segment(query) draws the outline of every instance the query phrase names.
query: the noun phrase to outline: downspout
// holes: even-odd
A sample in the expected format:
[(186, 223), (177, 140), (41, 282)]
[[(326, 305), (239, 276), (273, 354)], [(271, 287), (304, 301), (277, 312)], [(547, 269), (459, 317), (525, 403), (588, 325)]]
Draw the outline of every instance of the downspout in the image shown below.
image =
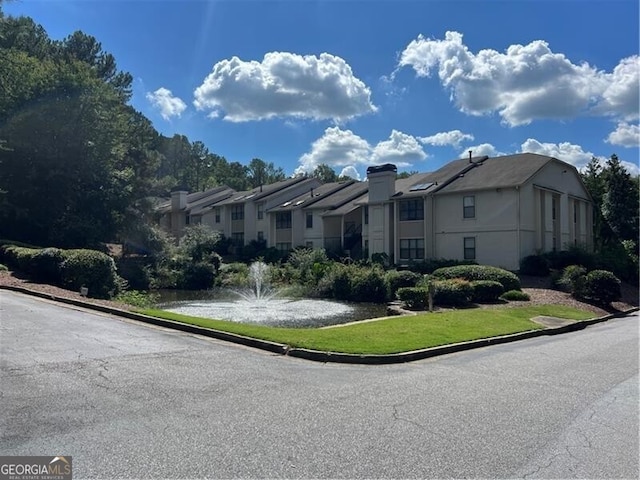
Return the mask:
[(436, 223), (435, 214), (436, 210), (435, 208), (436, 196), (431, 194), (431, 253), (431, 258), (437, 258), (436, 249), (436, 234), (435, 229)]
[(517, 256), (518, 268), (519, 266), (520, 258), (522, 253), (521, 238), (521, 215), (520, 204), (521, 206), (520, 199), (520, 190), (519, 186), (516, 186), (517, 196), (517, 231), (516, 229), (517, 239), (518, 251)]

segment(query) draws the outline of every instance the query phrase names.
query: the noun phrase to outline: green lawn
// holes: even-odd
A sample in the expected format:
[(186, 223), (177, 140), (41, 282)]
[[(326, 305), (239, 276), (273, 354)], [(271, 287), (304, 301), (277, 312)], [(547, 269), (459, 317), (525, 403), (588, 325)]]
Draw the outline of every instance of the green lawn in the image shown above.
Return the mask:
[(284, 344), (295, 347), (334, 352), (361, 354), (383, 354), (403, 352), (453, 343), (538, 329), (543, 328), (529, 319), (539, 315), (552, 316), (576, 320), (583, 320), (593, 317), (592, 313), (564, 306), (546, 305), (542, 306), (497, 309), (468, 309), (390, 318), (377, 321), (363, 322), (332, 328), (279, 328), (192, 317), (175, 313), (151, 309), (137, 310), (143, 314)]

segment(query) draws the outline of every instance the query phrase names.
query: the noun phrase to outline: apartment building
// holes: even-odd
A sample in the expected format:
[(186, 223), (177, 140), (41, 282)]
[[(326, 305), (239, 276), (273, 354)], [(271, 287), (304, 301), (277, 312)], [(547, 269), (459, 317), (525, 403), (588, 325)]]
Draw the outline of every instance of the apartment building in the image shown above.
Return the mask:
[(569, 245), (593, 246), (592, 200), (574, 166), (551, 157), (525, 153), (492, 158), (478, 157), (452, 161), (434, 172), (414, 175), (397, 181), (395, 165), (386, 165), (368, 168), (369, 194), (362, 202), (368, 205), (370, 222), (362, 241), (368, 243), (370, 253), (386, 253), (394, 263), (403, 264), (430, 258), (466, 259), (514, 270), (518, 270), (520, 258), (534, 253), (562, 249)]
[(407, 264), (429, 258), (468, 259), (517, 271), (521, 258), (534, 253), (563, 249), (570, 245), (584, 245), (591, 249), (593, 240), (593, 213), (592, 200), (577, 171), (572, 165), (552, 157), (527, 153), (490, 158), (485, 156), (454, 160), (435, 171), (398, 179), (396, 166), (388, 164), (367, 168), (367, 182), (350, 181), (322, 184), (315, 178), (296, 177), (242, 192), (236, 192), (224, 186), (192, 194), (182, 191), (173, 192), (171, 201), (159, 206), (160, 224), (178, 238), (186, 225), (201, 223), (220, 231), (240, 246), (255, 240), (264, 240), (268, 246), (285, 251), (298, 246), (323, 247), (329, 251), (346, 251), (354, 257), (383, 253), (395, 264)]

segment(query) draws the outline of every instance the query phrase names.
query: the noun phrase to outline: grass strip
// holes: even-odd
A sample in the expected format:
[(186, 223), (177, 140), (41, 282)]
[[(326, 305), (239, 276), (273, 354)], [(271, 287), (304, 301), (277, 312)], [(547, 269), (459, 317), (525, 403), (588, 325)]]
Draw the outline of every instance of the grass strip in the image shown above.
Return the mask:
[(154, 309), (141, 309), (136, 311), (142, 314), (284, 344), (294, 347), (353, 354), (386, 354), (403, 352), (544, 328), (529, 319), (539, 315), (551, 316), (575, 320), (583, 320), (594, 317), (592, 313), (565, 306), (553, 305), (496, 309), (467, 309), (388, 318), (382, 320), (350, 324), (334, 328), (280, 328), (195, 317)]

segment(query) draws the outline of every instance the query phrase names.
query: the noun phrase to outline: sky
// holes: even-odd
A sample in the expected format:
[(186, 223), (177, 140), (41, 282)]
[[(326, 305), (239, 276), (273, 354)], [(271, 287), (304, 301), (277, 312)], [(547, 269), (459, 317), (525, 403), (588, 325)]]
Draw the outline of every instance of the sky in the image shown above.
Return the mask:
[(469, 155), (496, 155), (530, 152), (550, 155), (581, 168), (594, 156), (605, 159), (616, 153), (632, 174), (637, 174), (640, 142), (639, 111), (640, 100), (639, 11), (638, 0), (422, 0), (316, 0), (261, 1), (257, 0), (196, 1), (134, 0), (27, 0), (4, 3), (5, 14), (30, 16), (56, 40), (80, 30), (97, 38), (105, 51), (114, 55), (119, 67), (134, 77), (132, 105), (151, 120), (163, 135), (184, 134), (192, 141), (202, 140), (211, 152), (247, 165), (253, 157), (274, 163), (288, 174), (309, 172), (324, 162), (338, 172), (363, 180), (368, 166), (392, 162), (401, 171), (431, 172), (449, 161)]

